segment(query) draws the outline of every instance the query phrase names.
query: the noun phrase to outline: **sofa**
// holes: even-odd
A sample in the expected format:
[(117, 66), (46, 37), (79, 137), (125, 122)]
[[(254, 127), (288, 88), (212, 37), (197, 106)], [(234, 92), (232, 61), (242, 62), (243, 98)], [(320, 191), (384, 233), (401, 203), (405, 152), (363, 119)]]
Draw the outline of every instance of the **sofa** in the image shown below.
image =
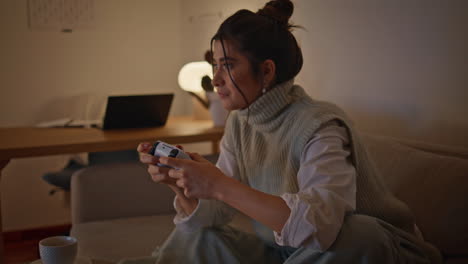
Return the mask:
[[(173, 207), (173, 192), (166, 186), (152, 182), (144, 165), (137, 162), (120, 162), (87, 167), (73, 174), (71, 186), (72, 234), (79, 240), (79, 256), (115, 263), (120, 259), (150, 255), (157, 246), (162, 244), (174, 227), (172, 220), (175, 213)], [(468, 149), (457, 148), (365, 134), (362, 137), (385, 182), (393, 193), (410, 207), (414, 213), (416, 222), (424, 238), (438, 248), (443, 255), (445, 264), (468, 263)], [(240, 214), (231, 224), (248, 232), (253, 232), (248, 217)]]

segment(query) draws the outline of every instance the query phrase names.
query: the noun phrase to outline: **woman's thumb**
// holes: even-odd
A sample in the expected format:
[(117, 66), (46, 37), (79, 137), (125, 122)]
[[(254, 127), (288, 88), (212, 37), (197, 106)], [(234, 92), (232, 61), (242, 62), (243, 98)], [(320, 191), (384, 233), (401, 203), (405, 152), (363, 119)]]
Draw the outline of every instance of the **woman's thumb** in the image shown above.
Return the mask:
[(204, 157), (197, 153), (188, 152), (188, 153), (192, 160), (197, 161), (204, 161), (206, 160)]

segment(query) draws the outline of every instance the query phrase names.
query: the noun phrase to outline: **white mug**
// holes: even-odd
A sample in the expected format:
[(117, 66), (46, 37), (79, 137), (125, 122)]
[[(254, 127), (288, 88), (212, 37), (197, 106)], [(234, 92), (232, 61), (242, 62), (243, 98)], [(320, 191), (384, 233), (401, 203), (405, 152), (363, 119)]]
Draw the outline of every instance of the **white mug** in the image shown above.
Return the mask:
[(73, 264), (75, 260), (77, 253), (77, 239), (73, 237), (67, 236), (52, 236), (54, 237), (45, 238), (39, 242), (39, 251), (42, 263), (45, 264)]

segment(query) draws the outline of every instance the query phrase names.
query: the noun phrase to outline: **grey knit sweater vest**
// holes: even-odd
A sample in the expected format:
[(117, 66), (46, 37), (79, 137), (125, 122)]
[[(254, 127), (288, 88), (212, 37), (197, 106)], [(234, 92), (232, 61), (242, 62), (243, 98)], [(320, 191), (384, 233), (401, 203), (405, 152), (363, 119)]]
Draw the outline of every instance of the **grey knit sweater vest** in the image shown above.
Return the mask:
[[(242, 182), (256, 189), (269, 194), (278, 195), (285, 193), (296, 193), (300, 191), (298, 187), (297, 176), (300, 164), (300, 157), (305, 146), (319, 128), (332, 120), (336, 120), (347, 127), (351, 142), (351, 157), (357, 173), (356, 213), (368, 215), (379, 218), (413, 234), (414, 227), (412, 214), (407, 206), (390, 193), (384, 184), (357, 133), (343, 111), (333, 104), (325, 102), (316, 101), (309, 97), (301, 87), (294, 85), (292, 80), (276, 86), (271, 90), (259, 98), (247, 109), (232, 111), (226, 124), (224, 145), (235, 156)], [(257, 233), (268, 241), (273, 239), (272, 230), (256, 222)]]

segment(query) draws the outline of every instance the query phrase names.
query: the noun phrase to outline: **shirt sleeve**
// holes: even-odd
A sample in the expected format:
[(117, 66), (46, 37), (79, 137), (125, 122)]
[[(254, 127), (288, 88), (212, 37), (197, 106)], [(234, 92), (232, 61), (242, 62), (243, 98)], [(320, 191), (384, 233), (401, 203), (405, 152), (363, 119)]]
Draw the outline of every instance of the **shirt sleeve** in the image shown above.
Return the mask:
[(291, 214), (280, 233), (274, 232), (276, 243), (280, 245), (295, 247), (305, 246), (324, 251), (328, 249), (336, 239), (344, 220), (344, 216), (349, 212), (355, 210), (356, 204), (356, 171), (350, 159), (349, 138), (346, 128), (334, 123), (320, 129), (306, 145), (301, 155), (300, 168), (297, 175), (299, 188), (299, 193), (286, 193), (281, 196), (291, 210)]
[[(190, 215), (186, 215), (179, 205), (176, 195), (174, 202), (174, 207), (177, 213), (174, 219), (174, 222), (178, 228), (187, 232), (191, 232), (206, 226), (217, 226), (229, 223), (237, 212), (237, 210), (221, 201), (200, 199), (197, 207)], [(239, 180), (238, 169), (234, 155), (228, 149), (224, 143), (224, 138), (222, 138), (220, 146), (220, 154), (216, 166), (227, 176)]]

